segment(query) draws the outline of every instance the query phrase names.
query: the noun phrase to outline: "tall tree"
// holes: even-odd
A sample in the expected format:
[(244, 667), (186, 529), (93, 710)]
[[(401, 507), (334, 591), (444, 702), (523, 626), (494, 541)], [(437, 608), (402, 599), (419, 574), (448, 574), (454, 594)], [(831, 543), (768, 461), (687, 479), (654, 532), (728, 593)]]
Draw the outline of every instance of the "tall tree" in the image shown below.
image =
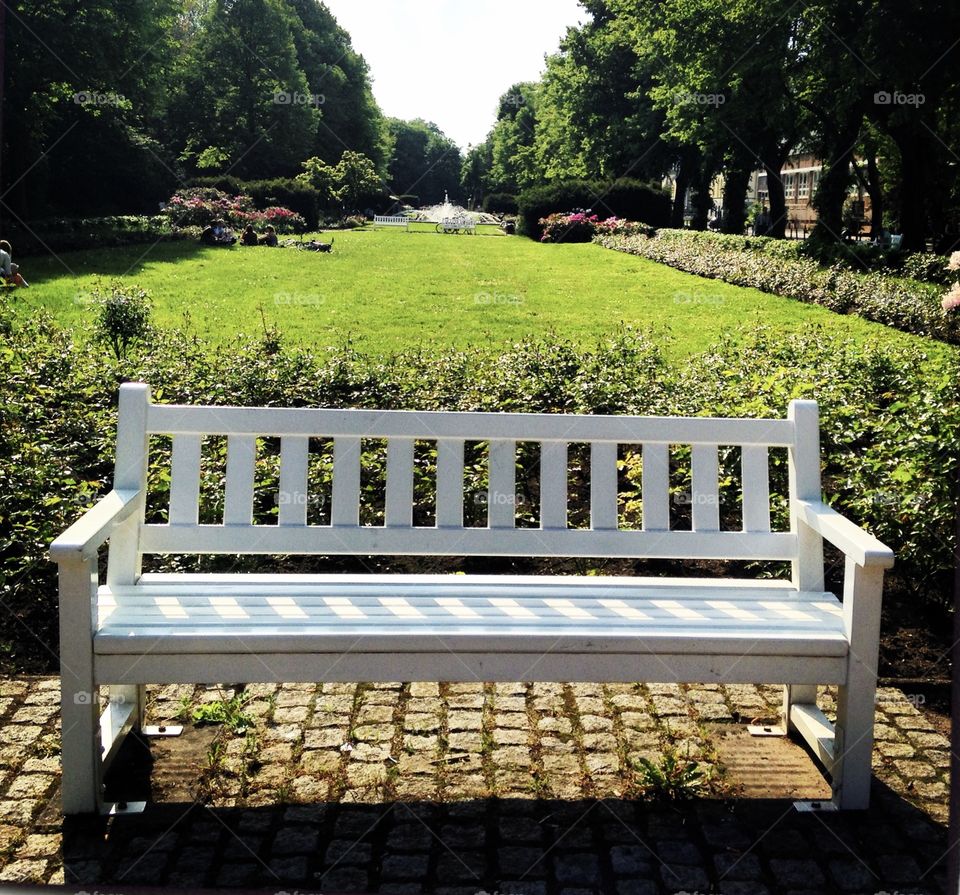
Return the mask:
[(457, 144), (443, 133), (436, 124), (419, 119), (408, 121), (393, 118), (388, 120), (388, 130), (393, 146), (388, 171), (388, 182), (396, 195), (416, 195), (422, 205), (442, 202), (445, 192), (455, 196), (459, 190), (463, 157)]
[(539, 91), (539, 84), (523, 82), (514, 85), (500, 98), (497, 115), (497, 120), (489, 136), (492, 157), (490, 184), (493, 191), (517, 194), (524, 188), (540, 182), (543, 178), (536, 154), (537, 111)]
[(182, 159), (197, 169), (254, 177), (292, 175), (314, 147), (320, 116), (319, 103), (299, 65), (293, 34), (300, 22), (285, 0), (215, 0), (185, 70), (177, 105), (183, 145)]
[(386, 123), (373, 95), (368, 65), (362, 56), (353, 49), (349, 34), (341, 27), (325, 5), (317, 0), (288, 0), (299, 21), (293, 32), (299, 64), (307, 80), (311, 94), (321, 98), (320, 106), (322, 114), (315, 142), (310, 154), (331, 162), (339, 158), (345, 149), (361, 153), (374, 161), (382, 174), (388, 161)]
[(3, 181), (0, 185), (8, 211), (19, 218), (39, 217), (55, 209), (69, 213), (90, 213), (124, 204), (131, 210), (148, 210), (175, 178), (158, 138), (165, 109), (165, 90), (174, 54), (171, 35), (178, 6), (176, 0), (91, 0), (82, 4), (57, 0), (46, 2), (26, 1), (6, 5), (6, 79), (4, 103)]

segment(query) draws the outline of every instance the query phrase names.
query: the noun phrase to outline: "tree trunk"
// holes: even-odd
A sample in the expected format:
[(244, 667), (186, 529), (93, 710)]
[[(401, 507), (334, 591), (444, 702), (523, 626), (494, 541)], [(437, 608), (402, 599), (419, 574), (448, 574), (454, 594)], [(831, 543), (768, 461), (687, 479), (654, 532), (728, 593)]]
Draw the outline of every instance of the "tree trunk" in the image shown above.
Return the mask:
[(924, 251), (928, 232), (927, 213), (927, 172), (935, 155), (924, 145), (925, 141), (914, 127), (891, 129), (890, 134), (896, 143), (901, 156), (900, 208), (899, 229), (903, 236), (901, 248), (906, 251)]
[(783, 166), (789, 154), (789, 146), (780, 145), (768, 155), (764, 155), (761, 159), (762, 164), (767, 176), (767, 184), (769, 204), (770, 228), (767, 235), (779, 239), (784, 239), (786, 234), (787, 218), (787, 213), (784, 188), (781, 174)]
[(684, 216), (687, 192), (690, 186), (692, 175), (696, 162), (695, 152), (685, 149), (681, 154), (675, 184), (676, 191), (671, 212), (671, 218), (670, 223), (673, 228), (682, 228), (684, 224)]
[(882, 233), (883, 227), (884, 201), (882, 183), (875, 152), (871, 152), (868, 156), (867, 163), (867, 176), (868, 190), (871, 200), (871, 238), (877, 238)]
[(840, 242), (843, 225), (842, 217), (843, 205), (846, 199), (850, 176), (849, 167), (856, 145), (862, 117), (858, 114), (848, 121), (830, 148), (834, 151), (830, 160), (824, 167), (813, 204), (818, 214), (818, 219), (811, 238), (820, 243)]
[(713, 207), (713, 201), (710, 195), (710, 188), (715, 172), (714, 165), (706, 160), (701, 160), (696, 172), (692, 179), (693, 196), (692, 201), (694, 212), (690, 227), (695, 230), (706, 230), (710, 211)]
[(742, 234), (745, 228), (746, 216), (745, 199), (750, 176), (749, 166), (744, 165), (738, 165), (728, 169), (725, 174), (723, 202), (722, 232), (733, 234)]

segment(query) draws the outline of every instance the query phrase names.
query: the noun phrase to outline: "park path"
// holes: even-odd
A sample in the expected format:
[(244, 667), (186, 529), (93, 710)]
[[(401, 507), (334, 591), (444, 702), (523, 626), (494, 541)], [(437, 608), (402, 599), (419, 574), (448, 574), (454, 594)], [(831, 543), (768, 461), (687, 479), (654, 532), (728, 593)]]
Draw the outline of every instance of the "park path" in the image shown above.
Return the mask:
[[(0, 680), (0, 882), (70, 883), (93, 890), (105, 884), (268, 888), (289, 891), (535, 895), (658, 895), (677, 892), (758, 895), (796, 893), (938, 893), (943, 891), (949, 745), (935, 723), (895, 688), (878, 691), (873, 807), (868, 813), (799, 814), (792, 807), (793, 798), (821, 798), (829, 792), (804, 749), (786, 740), (747, 737), (746, 723), (776, 719), (780, 688), (745, 686), (401, 683), (249, 686), (235, 727), (187, 725), (183, 737), (151, 740), (150, 751), (132, 742), (123, 763), (123, 796), (153, 798), (143, 815), (63, 824), (59, 812), (59, 687), (55, 677)], [(641, 771), (643, 757), (660, 767), (666, 751), (684, 768), (710, 772), (699, 798), (672, 801), (654, 798)], [(230, 689), (170, 686), (150, 690), (150, 721), (164, 723), (191, 707), (231, 699)]]

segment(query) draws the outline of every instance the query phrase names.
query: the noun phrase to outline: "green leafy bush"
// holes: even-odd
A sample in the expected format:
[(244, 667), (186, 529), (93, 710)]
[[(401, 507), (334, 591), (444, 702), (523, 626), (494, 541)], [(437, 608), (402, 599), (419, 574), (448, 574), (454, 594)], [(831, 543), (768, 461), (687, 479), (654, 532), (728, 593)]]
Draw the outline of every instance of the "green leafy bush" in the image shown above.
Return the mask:
[(158, 242), (184, 239), (184, 235), (171, 227), (168, 219), (164, 215), (150, 216), (125, 215), (119, 216), (91, 218), (53, 219), (32, 222), (29, 227), (19, 226), (14, 222), (5, 222), (4, 237), (11, 242), (18, 257), (47, 254), (53, 252), (78, 251), (138, 244), (154, 244)]
[(116, 281), (111, 284), (109, 291), (105, 296), (98, 288), (93, 294), (96, 309), (95, 330), (99, 340), (110, 345), (117, 360), (126, 356), (131, 345), (149, 335), (151, 328), (150, 322), (151, 308), (148, 294), (138, 287), (131, 287), (120, 281)]
[(671, 207), (670, 197), (660, 187), (633, 180), (622, 180), (611, 183), (580, 180), (553, 182), (526, 190), (519, 196), (519, 211), (522, 233), (539, 241), (542, 234), (541, 220), (553, 214), (569, 214), (583, 210), (602, 219), (613, 216), (646, 223), (655, 227), (666, 226), (669, 222)]
[[(920, 599), (943, 602), (952, 565), (954, 504), (951, 491), (957, 470), (960, 433), (960, 382), (955, 375), (957, 358), (932, 359), (915, 347), (849, 341), (814, 326), (793, 337), (762, 329), (744, 343), (724, 342), (676, 367), (667, 366), (654, 340), (628, 329), (588, 351), (554, 338), (524, 341), (499, 354), (484, 350), (414, 351), (386, 357), (366, 356), (347, 345), (323, 355), (254, 340), (214, 347), (187, 333), (156, 330), (149, 339), (133, 344), (119, 362), (86, 332), (63, 330), (42, 313), (14, 323), (0, 310), (0, 457), (0, 596), (7, 611), (0, 619), (0, 668), (50, 672), (55, 666), (57, 627), (56, 571), (45, 555), (50, 542), (110, 488), (115, 435), (117, 386), (126, 379), (150, 382), (157, 401), (219, 404), (684, 415), (783, 416), (791, 397), (812, 397), (821, 402), (824, 490), (836, 507), (886, 541), (897, 552), (897, 579)], [(151, 568), (304, 570), (297, 558), (236, 557), (153, 557)], [(279, 445), (266, 438), (258, 464), (253, 516), (265, 524), (277, 511)], [(162, 522), (169, 499), (169, 440), (153, 445), (148, 517)], [(202, 520), (217, 522), (227, 447), (221, 443), (203, 463)], [(531, 524), (537, 504), (537, 455), (521, 452), (518, 501), (522, 524)], [(585, 522), (589, 511), (586, 457), (581, 457), (572, 447), (571, 524)], [(625, 456), (622, 518), (627, 525), (641, 494), (636, 457)], [(417, 492), (429, 506), (436, 458), (427, 450), (416, 453)], [(484, 493), (486, 461), (468, 454), (465, 484), (470, 496)], [(328, 489), (332, 458), (326, 455), (311, 470), (311, 494)], [(774, 496), (786, 493), (785, 457), (771, 452), (771, 486)], [(363, 447), (377, 482), (385, 462), (382, 444)], [(736, 474), (736, 452), (726, 451), (721, 459), (724, 480)], [(328, 506), (308, 507), (308, 518), (318, 524), (330, 518)], [(738, 507), (735, 499), (723, 504), (724, 522), (736, 525)], [(382, 506), (370, 504), (362, 517), (372, 524), (382, 516)], [(468, 495), (468, 512), (482, 525), (483, 508)], [(380, 561), (379, 568), (411, 570), (396, 559)], [(783, 524), (783, 501), (778, 497), (776, 518)], [(690, 464), (677, 455), (679, 472)], [(636, 571), (651, 570), (638, 560)]]
[(502, 214), (515, 215), (518, 211), (518, 201), (515, 195), (507, 193), (492, 193), (484, 197), (482, 208), (484, 212), (492, 214)]
[(750, 238), (683, 230), (661, 229), (653, 236), (598, 236), (597, 241), (605, 247), (641, 256), (692, 273), (827, 307), (838, 313), (851, 313), (910, 333), (927, 336), (960, 345), (960, 315), (945, 311), (941, 303), (944, 295), (939, 287), (878, 272), (858, 273), (838, 264), (826, 269), (810, 258), (791, 254), (797, 250), (785, 247), (792, 244), (766, 238)]

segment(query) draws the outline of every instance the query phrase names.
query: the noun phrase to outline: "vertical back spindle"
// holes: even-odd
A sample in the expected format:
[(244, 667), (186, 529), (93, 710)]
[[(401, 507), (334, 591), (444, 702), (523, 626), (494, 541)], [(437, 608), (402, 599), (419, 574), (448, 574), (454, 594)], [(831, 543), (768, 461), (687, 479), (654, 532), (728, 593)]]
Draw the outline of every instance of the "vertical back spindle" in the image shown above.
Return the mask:
[(170, 502), (169, 520), (171, 524), (198, 525), (201, 448), (201, 436), (197, 434), (174, 435), (172, 445)]
[(645, 443), (642, 449), (642, 522), (644, 531), (668, 531), (670, 527), (669, 498), (669, 445), (660, 443)]
[(226, 489), (224, 507), (224, 525), (251, 525), (252, 515), (256, 452), (256, 437), (249, 435), (233, 435), (228, 437), (226, 476)]
[(617, 444), (612, 442), (591, 442), (590, 480), (591, 530), (616, 530), (618, 526), (618, 488), (617, 465)]
[(692, 531), (719, 531), (719, 527), (718, 446), (711, 444), (695, 444), (692, 448), (692, 486), (691, 490), (692, 510)]
[(438, 528), (462, 528), (464, 523), (463, 514), (463, 485), (464, 439), (438, 439), (437, 447), (436, 524)]
[(334, 438), (334, 463), (332, 491), (331, 526), (358, 527), (359, 521), (361, 438), (348, 436)]
[(568, 451), (567, 442), (541, 442), (540, 467), (540, 516), (542, 529), (558, 529), (563, 530), (567, 529), (568, 495)]
[(743, 530), (749, 532), (770, 532), (769, 460), (767, 447), (762, 445), (744, 445), (741, 452)]
[(302, 526), (307, 522), (309, 442), (308, 436), (284, 436), (281, 441), (280, 479), (279, 484), (280, 496), (278, 524)]
[(515, 528), (516, 480), (516, 441), (506, 439), (498, 439), (490, 441), (489, 450), (488, 524), (490, 528)]
[(413, 438), (394, 437), (388, 440), (385, 523), (387, 527), (411, 527), (413, 519), (413, 504), (414, 486), (413, 475), (415, 442)]

